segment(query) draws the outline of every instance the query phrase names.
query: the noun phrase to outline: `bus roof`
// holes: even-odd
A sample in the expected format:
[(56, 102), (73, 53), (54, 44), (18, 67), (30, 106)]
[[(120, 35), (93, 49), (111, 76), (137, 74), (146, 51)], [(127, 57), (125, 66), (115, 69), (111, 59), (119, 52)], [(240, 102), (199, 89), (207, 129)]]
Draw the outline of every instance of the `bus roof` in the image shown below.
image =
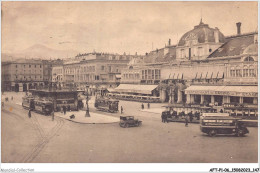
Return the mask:
[(201, 115), (205, 117), (208, 116), (206, 117), (211, 116), (223, 116), (221, 117), (225, 116), (229, 116), (229, 114), (227, 113), (204, 113)]
[(205, 116), (207, 117), (202, 117), (202, 119), (217, 119), (222, 120), (220, 119), (231, 120), (242, 120), (242, 118), (238, 118), (229, 116)]

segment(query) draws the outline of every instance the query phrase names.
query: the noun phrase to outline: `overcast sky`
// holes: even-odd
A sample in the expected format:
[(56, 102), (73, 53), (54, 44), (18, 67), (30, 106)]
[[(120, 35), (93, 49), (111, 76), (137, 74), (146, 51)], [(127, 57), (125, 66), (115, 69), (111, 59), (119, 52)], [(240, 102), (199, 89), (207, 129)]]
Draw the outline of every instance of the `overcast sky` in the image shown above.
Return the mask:
[(71, 49), (79, 51), (80, 53), (96, 51), (102, 52), (119, 53), (134, 53), (143, 54), (152, 50), (152, 42), (154, 49), (164, 47), (170, 37), (172, 39), (172, 43), (176, 44), (178, 39), (186, 32), (190, 30), (199, 23), (202, 13), (203, 22), (208, 24), (213, 28), (218, 27), (224, 35), (236, 34), (236, 22), (242, 22), (242, 33), (257, 31), (257, 16), (258, 12), (257, 2), (2, 2), (2, 52), (12, 52), (25, 49), (35, 44), (41, 44), (51, 48), (60, 50)]

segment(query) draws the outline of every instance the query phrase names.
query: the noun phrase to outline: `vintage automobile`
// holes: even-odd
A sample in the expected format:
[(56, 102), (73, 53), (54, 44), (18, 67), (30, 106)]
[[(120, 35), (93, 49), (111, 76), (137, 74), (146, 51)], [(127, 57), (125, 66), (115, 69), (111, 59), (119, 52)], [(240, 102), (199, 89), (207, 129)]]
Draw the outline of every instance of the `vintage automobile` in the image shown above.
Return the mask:
[(229, 114), (221, 113), (204, 113), (201, 118), (200, 123), (200, 129), (203, 133), (207, 133), (208, 135), (212, 137), (217, 135), (218, 134), (234, 134), (239, 137), (239, 136), (243, 136), (249, 132), (241, 118), (236, 118), (229, 116), (227, 115)]
[(134, 119), (134, 116), (120, 116), (120, 121), (119, 123), (120, 127), (126, 128), (131, 127), (137, 127), (142, 125), (142, 121), (137, 120), (139, 119)]

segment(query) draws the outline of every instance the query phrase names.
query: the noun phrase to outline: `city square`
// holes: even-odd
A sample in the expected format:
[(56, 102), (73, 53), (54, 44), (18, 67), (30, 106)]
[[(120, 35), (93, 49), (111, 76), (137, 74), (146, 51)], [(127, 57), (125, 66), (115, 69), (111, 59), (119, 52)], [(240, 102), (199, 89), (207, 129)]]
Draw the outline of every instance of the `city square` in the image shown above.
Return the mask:
[[(259, 164), (258, 135), (258, 88), (258, 2), (230, 1), (204, 1), (198, 2), (180, 1), (142, 2), (128, 1), (124, 2), (56, 1), (37, 2), (3, 1), (1, 5), (2, 44), (1, 51), (1, 162), (4, 166), (3, 172), (14, 172), (17, 163), (23, 169), (28, 168), (28, 172), (39, 171), (43, 169), (31, 169), (38, 163), (47, 170), (52, 170), (58, 164), (57, 171), (93, 171), (90, 166), (95, 166), (106, 171), (129, 171), (139, 169), (139, 165), (146, 165), (148, 171), (207, 171), (214, 172), (225, 168), (254, 168), (251, 172), (259, 172)], [(112, 163), (112, 169), (104, 167), (108, 163)], [(74, 167), (70, 163), (80, 163)], [(53, 168), (52, 163), (56, 163)]]
[[(202, 133), (199, 128), (199, 124), (194, 124), (190, 123), (188, 127), (185, 127), (184, 123), (178, 123), (174, 122), (164, 123), (161, 122), (161, 115), (157, 113), (148, 113), (141, 111), (141, 103), (135, 102), (121, 101), (119, 104), (126, 108), (123, 115), (131, 115), (143, 121), (142, 127), (121, 128), (118, 124), (120, 113), (115, 114), (109, 113), (103, 113), (104, 119), (108, 116), (117, 118), (118, 122), (106, 124), (83, 124), (56, 117), (53, 122), (50, 116), (45, 116), (36, 113), (32, 113), (32, 119), (28, 118), (28, 111), (21, 107), (21, 94), (17, 95), (11, 93), (15, 100), (6, 102), (2, 112), (2, 162), (7, 163), (72, 163), (70, 162), (79, 163), (248, 163), (253, 163), (257, 162), (258, 138), (258, 127), (253, 127), (249, 128), (250, 133), (243, 137), (236, 137), (233, 135), (222, 135), (212, 138)], [(90, 113), (99, 113), (101, 111), (96, 111), (93, 105), (90, 105)], [(151, 104), (151, 108), (161, 108), (162, 104)], [(9, 128), (13, 126), (17, 127), (15, 129)], [(146, 103), (144, 108), (147, 109)]]

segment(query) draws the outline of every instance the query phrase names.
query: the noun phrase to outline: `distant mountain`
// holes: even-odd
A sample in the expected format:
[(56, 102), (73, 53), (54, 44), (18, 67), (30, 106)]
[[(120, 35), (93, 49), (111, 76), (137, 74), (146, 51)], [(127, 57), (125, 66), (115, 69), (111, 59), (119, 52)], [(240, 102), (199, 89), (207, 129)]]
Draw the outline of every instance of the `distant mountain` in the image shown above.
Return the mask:
[(58, 58), (63, 59), (76, 56), (78, 53), (77, 51), (71, 50), (58, 50), (50, 48), (40, 44), (36, 44), (34, 45), (21, 51), (12, 53), (5, 53), (5, 52), (1, 54), (2, 56), (2, 61), (11, 60), (11, 57), (14, 61), (16, 59), (25, 58), (42, 59), (49, 60), (50, 58), (52, 59), (56, 59)]

